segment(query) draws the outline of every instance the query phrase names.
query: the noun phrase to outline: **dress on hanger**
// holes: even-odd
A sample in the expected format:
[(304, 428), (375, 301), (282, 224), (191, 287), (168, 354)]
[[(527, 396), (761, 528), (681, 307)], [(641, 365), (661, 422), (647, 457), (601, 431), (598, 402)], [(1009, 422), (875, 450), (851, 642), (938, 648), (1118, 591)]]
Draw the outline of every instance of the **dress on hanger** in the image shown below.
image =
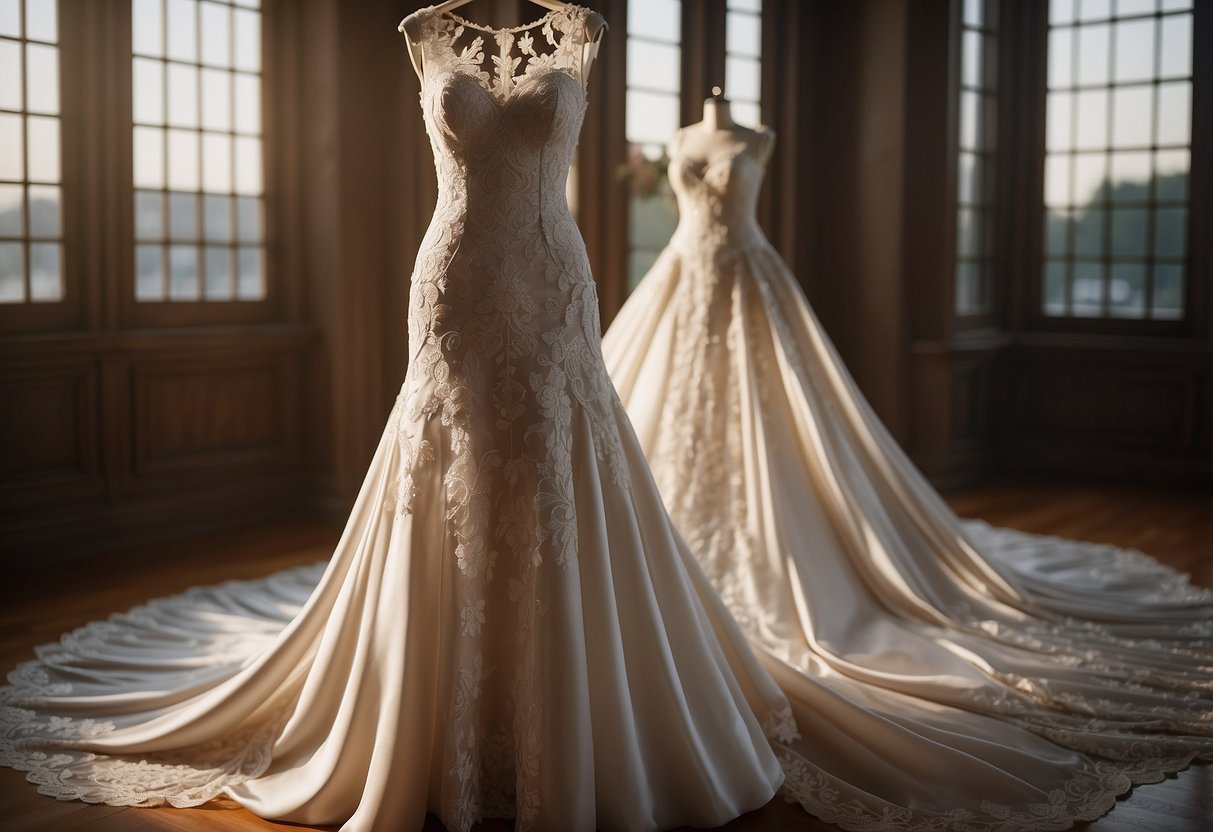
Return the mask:
[(770, 800), (784, 776), (766, 736), (792, 736), (788, 704), (762, 668), (673, 528), (602, 362), (596, 297), (583, 243), (566, 204), (564, 186), (586, 105), (583, 72), (586, 9), (569, 6), (517, 29), (487, 29), (431, 8), (421, 13), (422, 109), (438, 169), (439, 200), (411, 280), (408, 372), (340, 543), (328, 564), (166, 597), (69, 635), (14, 672), (0, 695), (0, 764), (23, 769), (50, 796), (123, 805), (197, 805), (224, 794), (259, 815), (308, 824), (339, 824), (345, 832), (419, 830), (428, 809), (457, 831), (485, 817), (516, 817), (520, 829), (631, 831), (721, 824)]
[[(1092, 817), (1112, 805), (1110, 795), (1129, 782), (1155, 779), (1213, 751), (1213, 594), (1143, 555), (1107, 547), (1034, 536), (958, 520), (888, 434), (857, 388), (790, 273), (757, 224), (755, 208), (765, 169), (749, 152), (687, 159), (676, 136), (670, 150), (669, 176), (681, 218), (671, 241), (603, 337), (604, 357), (677, 527), (790, 700), (815, 773), (806, 807), (851, 829), (1045, 829)], [(1042, 785), (1080, 760), (1108, 776), (1079, 799), (1082, 788), (1053, 791), (1039, 815), (996, 821), (980, 802), (1014, 803), (998, 794), (1013, 780)], [(1030, 733), (1050, 741), (1035, 765), (1014, 758)], [(966, 826), (948, 812), (984, 817), (983, 825)]]

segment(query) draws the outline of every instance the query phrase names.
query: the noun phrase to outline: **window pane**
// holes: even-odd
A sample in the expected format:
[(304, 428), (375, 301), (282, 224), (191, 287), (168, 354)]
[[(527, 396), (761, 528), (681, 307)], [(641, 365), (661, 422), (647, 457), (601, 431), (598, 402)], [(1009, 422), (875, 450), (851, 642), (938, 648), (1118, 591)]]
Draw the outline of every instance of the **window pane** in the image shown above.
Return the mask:
[(29, 181), (51, 183), (57, 183), (60, 179), (60, 127), (58, 118), (50, 118), (29, 116), (26, 120), (27, 124), (28, 142), (27, 174)]
[(56, 243), (31, 243), (29, 248), (30, 256), (30, 299), (34, 301), (53, 302), (63, 299), (63, 286), (61, 256), (61, 244)]
[(654, 39), (676, 43), (681, 41), (681, 20), (678, 0), (630, 0), (628, 7), (628, 32), (638, 34)]
[(168, 123), (173, 126), (184, 127), (197, 127), (199, 123), (198, 93), (199, 87), (198, 71), (195, 67), (169, 63), (167, 72), (168, 94)]
[[(202, 125), (204, 129), (226, 131), (232, 129), (232, 102), (231, 95), (232, 73), (223, 70), (205, 69), (201, 72), (202, 88)], [(258, 79), (248, 78), (253, 87), (257, 87)]]
[(761, 95), (760, 63), (752, 59), (728, 56), (726, 60), (726, 96), (733, 98), (751, 101), (760, 101)]
[(1046, 215), (1046, 235), (1045, 252), (1050, 255), (1066, 255), (1069, 251), (1069, 240), (1072, 222), (1072, 213), (1063, 211), (1048, 211)]
[(132, 102), (134, 121), (144, 124), (164, 124), (164, 64), (159, 61), (136, 58), (133, 62), (132, 74), (133, 94)]
[(53, 114), (59, 113), (59, 102), (58, 51), (56, 47), (37, 44), (26, 44), (27, 69), (26, 73), (27, 85), (26, 110), (30, 112)]
[(198, 263), (198, 248), (192, 245), (173, 245), (168, 248), (169, 258), (169, 300), (197, 300), (199, 296)]
[(1046, 157), (1045, 170), (1045, 205), (1050, 206), (1065, 206), (1070, 204), (1071, 157), (1068, 155), (1054, 154)]
[(22, 133), (22, 117), (13, 115), (0, 114), (0, 179), (15, 180), (20, 180), (24, 178), (24, 139)]
[(200, 7), (201, 15), (201, 62), (205, 64), (226, 67), (231, 65), (231, 11), (229, 7), (213, 2), (203, 2)]
[(262, 298), (265, 294), (265, 280), (262, 253), (261, 249), (243, 247), (238, 250), (238, 275), (237, 294), (239, 298), (253, 300)]
[(163, 0), (132, 0), (132, 40), (133, 50), (136, 54), (159, 57), (164, 55), (163, 32)]
[(1136, 86), (1116, 89), (1113, 94), (1113, 108), (1114, 118), (1112, 143), (1113, 147), (1149, 146), (1151, 138), (1151, 129), (1153, 118), (1153, 89), (1149, 86)]
[(25, 13), (25, 36), (30, 39), (52, 43), (57, 42), (57, 0), (26, 0)]
[(1072, 129), (1073, 117), (1074, 96), (1068, 93), (1055, 93), (1048, 95), (1046, 106), (1047, 110), (1046, 129), (1046, 147), (1050, 150), (1063, 150), (1072, 147), (1073, 139)]
[(679, 100), (673, 96), (628, 90), (626, 99), (627, 113), (626, 135), (631, 142), (650, 143), (664, 145), (678, 128), (679, 114)]
[(0, 303), (19, 303), (25, 301), (25, 268), (24, 247), (22, 243), (8, 242), (0, 242)]
[(21, 29), (21, 21), (20, 0), (0, 0), (0, 35), (20, 38), (22, 34)]
[(726, 51), (732, 54), (756, 57), (761, 56), (761, 32), (760, 17), (756, 15), (729, 13), (726, 17)]
[(1102, 147), (1106, 144), (1108, 137), (1108, 93), (1102, 90), (1096, 91), (1084, 91), (1077, 94), (1077, 133), (1075, 145), (1078, 149), (1090, 149)]
[(1184, 268), (1177, 264), (1160, 264), (1155, 266), (1153, 288), (1152, 318), (1176, 320), (1183, 318), (1184, 306)]
[(1182, 258), (1186, 252), (1187, 210), (1183, 208), (1161, 208), (1156, 211), (1155, 218), (1155, 248), (1154, 253), (1156, 257)]
[(1111, 251), (1114, 256), (1123, 256), (1144, 257), (1147, 252), (1146, 248), (1148, 215), (1148, 210), (1140, 208), (1119, 208), (1113, 210), (1111, 214), (1112, 223), (1111, 232)]
[(157, 189), (165, 187), (164, 130), (157, 128), (147, 128), (135, 127), (134, 132), (134, 183), (136, 187)]
[(1075, 12), (1076, 0), (1051, 0), (1048, 4), (1049, 10), (1049, 22), (1053, 24), (1071, 23), (1075, 18)]
[(1075, 29), (1067, 28), (1051, 30), (1049, 38), (1048, 57), (1048, 86), (1053, 87), (1067, 87), (1073, 83), (1072, 65), (1073, 59), (1072, 47)]
[(261, 48), (260, 15), (254, 11), (236, 10), (234, 14), (235, 36), (235, 45), (234, 64), (237, 69), (253, 72), (259, 72), (261, 68)]
[(1109, 290), (1109, 312), (1113, 317), (1143, 318), (1145, 310), (1146, 263), (1139, 262), (1113, 262)]
[(260, 79), (256, 77), (237, 73), (235, 77), (235, 130), (240, 133), (255, 134), (261, 132), (261, 94)]
[(57, 186), (31, 185), (28, 189), (29, 232), (31, 237), (50, 238), (58, 238), (62, 236), (62, 226), (61, 189)]
[(197, 133), (171, 129), (168, 133), (168, 184), (171, 189), (196, 191), (199, 187), (199, 142)]
[(1099, 256), (1103, 254), (1103, 246), (1105, 219), (1105, 211), (1089, 209), (1075, 214), (1073, 250), (1075, 254), (1085, 256)]
[(1185, 14), (1163, 18), (1161, 24), (1162, 28), (1161, 77), (1187, 76), (1191, 74), (1192, 43), (1192, 16)]
[(1105, 195), (1107, 176), (1107, 157), (1100, 153), (1079, 154), (1075, 159), (1073, 192), (1075, 205), (1079, 206), (1102, 202)]
[(198, 4), (197, 0), (167, 0), (167, 56), (177, 60), (192, 62), (197, 59), (197, 24)]
[(1112, 188), (1111, 197), (1114, 202), (1148, 202), (1151, 173), (1151, 157), (1149, 152), (1121, 152), (1112, 155), (1111, 176)]
[(20, 110), (22, 106), (22, 99), (23, 71), (21, 63), (21, 45), (14, 41), (0, 40), (0, 108), (11, 110)]
[(204, 237), (209, 240), (218, 241), (230, 241), (232, 237), (231, 197), (208, 195), (203, 198), (204, 202)]
[(175, 240), (194, 240), (198, 238), (197, 195), (190, 193), (170, 193), (168, 197), (169, 209), (169, 237)]
[(674, 45), (658, 44), (632, 39), (627, 43), (627, 82), (630, 87), (639, 87), (674, 93), (678, 92), (680, 84), (679, 49)]
[(164, 299), (163, 262), (163, 248), (158, 245), (141, 245), (136, 247), (136, 299), (142, 301), (159, 301)]
[(236, 202), (237, 236), (241, 241), (250, 242), (257, 242), (261, 240), (263, 235), (262, 212), (261, 200), (249, 197), (237, 197)]
[(1073, 266), (1073, 274), (1070, 297), (1070, 312), (1077, 317), (1095, 317), (1101, 315), (1104, 292), (1104, 264), (1095, 262), (1076, 262)]
[(1157, 4), (1156, 0), (1117, 0), (1116, 7), (1116, 14), (1121, 17), (1145, 14), (1152, 14), (1156, 9)]
[(230, 193), (232, 189), (232, 141), (228, 135), (203, 134), (203, 190), (212, 193)]
[(24, 235), (24, 186), (17, 184), (0, 184), (0, 237), (15, 237)]
[(209, 300), (229, 300), (232, 296), (232, 285), (231, 250), (227, 246), (222, 247), (208, 246), (204, 252), (206, 277), (205, 282), (205, 297)]
[(1114, 80), (1120, 82), (1144, 81), (1153, 77), (1155, 65), (1155, 21), (1152, 19), (1127, 21), (1117, 24), (1115, 29), (1116, 43)]
[(239, 137), (235, 141), (235, 172), (234, 191), (239, 194), (256, 195), (263, 191), (262, 176), (261, 143), (259, 139)]
[(164, 219), (163, 194), (158, 191), (135, 191), (135, 227), (137, 239), (161, 239), (164, 235)]
[(1190, 94), (1191, 86), (1190, 82), (1160, 84), (1159, 93), (1157, 143), (1161, 145), (1176, 144), (1187, 144), (1190, 140), (1190, 113), (1191, 109)]
[(1079, 29), (1078, 58), (1078, 84), (1083, 85), (1096, 85), (1109, 83), (1109, 42), (1110, 26), (1090, 26)]
[(1066, 296), (1066, 276), (1067, 264), (1063, 261), (1051, 261), (1046, 264), (1045, 275), (1044, 307), (1047, 314), (1054, 315), (1064, 315), (1067, 309)]
[(1188, 199), (1188, 172), (1190, 165), (1190, 153), (1186, 150), (1169, 150), (1156, 153), (1154, 158), (1156, 197), (1159, 201), (1175, 201)]
[(1077, 16), (1080, 21), (1087, 21), (1107, 19), (1111, 13), (1111, 0), (1077, 0), (1082, 13)]

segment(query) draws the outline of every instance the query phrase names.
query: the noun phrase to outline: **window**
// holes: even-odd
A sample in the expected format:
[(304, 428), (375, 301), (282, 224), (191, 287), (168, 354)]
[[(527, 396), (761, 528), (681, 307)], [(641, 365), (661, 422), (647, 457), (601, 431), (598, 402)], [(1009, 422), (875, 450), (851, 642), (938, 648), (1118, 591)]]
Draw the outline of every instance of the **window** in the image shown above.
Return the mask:
[(992, 278), (997, 97), (997, 2), (993, 0), (965, 0), (962, 7), (960, 31), (960, 61), (957, 128), (957, 194), (955, 310), (961, 316), (981, 315), (990, 312)]
[(629, 202), (630, 244), (628, 289), (633, 288), (647, 272), (671, 237), (677, 222), (677, 214), (664, 182), (665, 146), (680, 126), (681, 74), (681, 4), (676, 0), (628, 0), (626, 138), (631, 148), (626, 170), (631, 192)]
[(11, 304), (56, 302), (64, 299), (63, 256), (63, 199), (61, 176), (58, 25), (57, 0), (0, 0), (0, 303)]
[(727, 0), (725, 24), (726, 53), (725, 60), (725, 93), (731, 102), (731, 111), (735, 121), (746, 126), (757, 127), (761, 122), (761, 0)]
[(213, 302), (262, 300), (266, 296), (261, 104), (261, 17), (258, 0), (132, 0), (133, 159), (135, 259), (134, 295), (138, 302)]
[(1048, 317), (1178, 320), (1185, 316), (1189, 172), (1191, 145), (1193, 15), (1190, 0), (1051, 0), (1049, 7), (1044, 218), (1045, 228), (1042, 311)]

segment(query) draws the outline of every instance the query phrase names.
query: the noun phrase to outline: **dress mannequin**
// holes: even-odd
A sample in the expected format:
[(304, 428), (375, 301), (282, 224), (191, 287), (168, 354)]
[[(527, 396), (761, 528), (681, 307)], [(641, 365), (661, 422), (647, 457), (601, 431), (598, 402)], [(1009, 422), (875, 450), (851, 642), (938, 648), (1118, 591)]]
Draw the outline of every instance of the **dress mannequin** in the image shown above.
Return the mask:
[(677, 155), (693, 166), (697, 164), (704, 166), (722, 157), (740, 154), (748, 155), (764, 166), (772, 154), (775, 145), (776, 133), (765, 125), (752, 130), (733, 121), (729, 100), (724, 96), (720, 87), (713, 87), (713, 97), (704, 100), (703, 121), (680, 129), (675, 135), (670, 144), (671, 155)]

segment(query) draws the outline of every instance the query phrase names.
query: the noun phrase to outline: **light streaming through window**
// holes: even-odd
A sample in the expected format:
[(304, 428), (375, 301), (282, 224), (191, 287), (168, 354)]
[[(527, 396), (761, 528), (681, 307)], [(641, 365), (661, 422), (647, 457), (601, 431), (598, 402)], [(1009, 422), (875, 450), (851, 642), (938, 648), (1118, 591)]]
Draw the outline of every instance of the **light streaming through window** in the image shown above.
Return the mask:
[(1043, 275), (1043, 313), (1056, 317), (1151, 319), (1182, 319), (1185, 305), (1191, 118), (1193, 19), (1190, 0), (1053, 0), (1049, 4), (1048, 83), (1044, 185), (1045, 257)]
[(725, 95), (731, 102), (731, 113), (737, 123), (750, 127), (758, 127), (761, 122), (761, 14), (762, 0), (727, 0), (725, 32), (726, 44)]
[(258, 0), (132, 0), (135, 223), (135, 296), (139, 302), (261, 300), (266, 294), (265, 271), (261, 81), (261, 14)]
[(666, 145), (680, 126), (681, 74), (681, 4), (676, 0), (628, 0), (626, 136), (631, 148), (626, 170), (630, 192), (629, 217), (630, 226), (629, 291), (646, 274), (672, 235), (677, 222), (677, 213), (663, 178)]
[(57, 0), (0, 0), (0, 303), (55, 302), (64, 298), (63, 259), (63, 204), (61, 177), (58, 23)]
[(955, 308), (958, 315), (979, 315), (989, 311), (991, 298), (994, 221), (993, 217), (997, 116), (997, 0), (965, 0), (962, 9), (958, 112), (956, 296)]

